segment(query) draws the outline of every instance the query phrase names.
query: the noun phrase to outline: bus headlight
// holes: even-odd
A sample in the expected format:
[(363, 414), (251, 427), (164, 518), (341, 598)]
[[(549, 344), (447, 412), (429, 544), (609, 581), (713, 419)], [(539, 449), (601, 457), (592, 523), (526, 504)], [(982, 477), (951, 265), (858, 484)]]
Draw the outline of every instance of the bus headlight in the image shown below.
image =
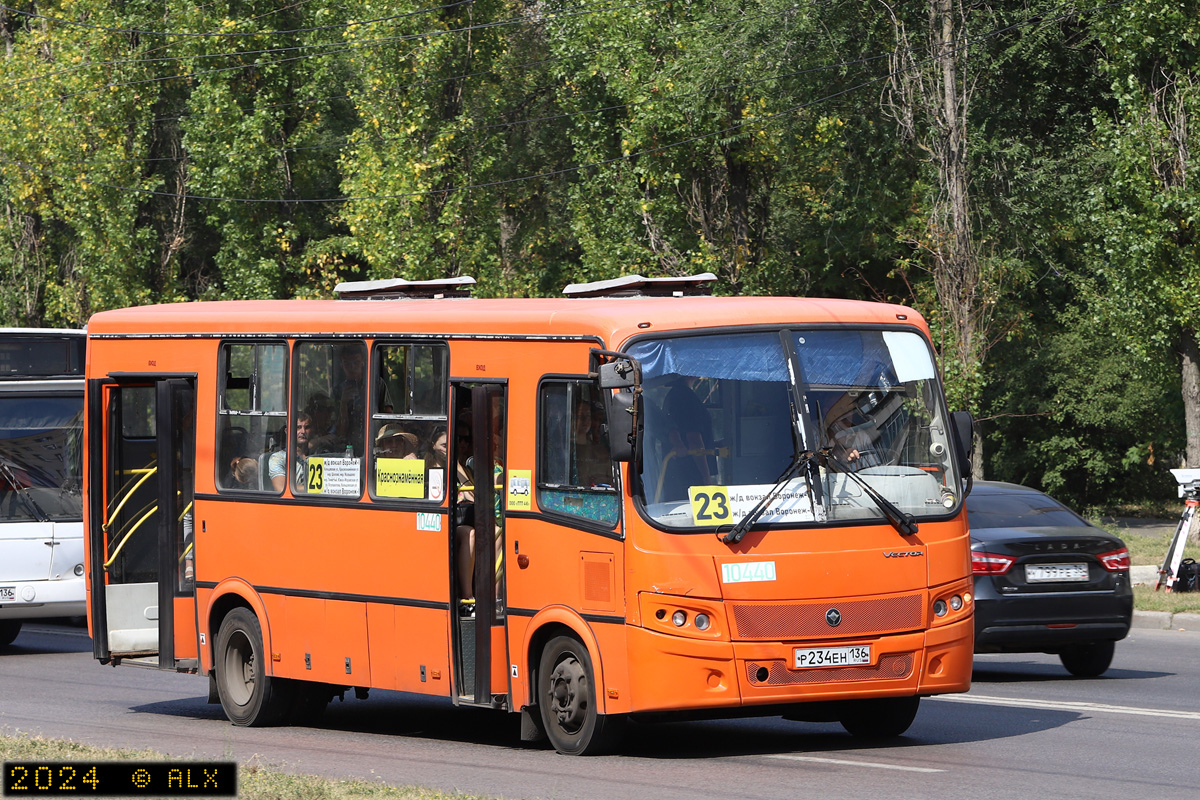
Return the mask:
[(707, 614), (697, 614), (694, 619), (694, 623), (697, 629), (703, 631), (708, 629), (712, 623)]
[(683, 627), (687, 621), (687, 616), (686, 612), (677, 609), (672, 616), (672, 622), (678, 627)]

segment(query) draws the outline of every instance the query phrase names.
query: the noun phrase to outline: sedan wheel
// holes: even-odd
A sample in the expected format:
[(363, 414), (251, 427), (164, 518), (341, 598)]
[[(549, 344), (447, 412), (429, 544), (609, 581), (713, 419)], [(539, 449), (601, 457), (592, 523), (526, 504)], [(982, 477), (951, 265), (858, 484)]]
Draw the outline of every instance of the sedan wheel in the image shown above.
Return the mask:
[(1060, 659), (1066, 669), (1073, 675), (1079, 677), (1097, 677), (1101, 675), (1109, 668), (1115, 652), (1115, 642), (1109, 641), (1076, 646), (1064, 651), (1059, 654)]

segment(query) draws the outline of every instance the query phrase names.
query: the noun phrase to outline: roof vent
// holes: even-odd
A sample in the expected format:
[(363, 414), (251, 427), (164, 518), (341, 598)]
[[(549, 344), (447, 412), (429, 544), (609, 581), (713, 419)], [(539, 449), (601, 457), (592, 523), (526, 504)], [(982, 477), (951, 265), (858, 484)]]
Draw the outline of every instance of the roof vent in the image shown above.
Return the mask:
[(711, 271), (697, 275), (648, 278), (638, 275), (631, 275), (613, 279), (579, 284), (571, 284), (564, 288), (563, 294), (569, 297), (673, 297), (708, 295), (712, 295), (712, 284), (718, 279)]
[(402, 279), (390, 279), (367, 281), (345, 282), (338, 284), (334, 290), (341, 299), (365, 300), (402, 299), (435, 299), (470, 296), (471, 288), (477, 281), (468, 275), (453, 278), (419, 281), (410, 281)]

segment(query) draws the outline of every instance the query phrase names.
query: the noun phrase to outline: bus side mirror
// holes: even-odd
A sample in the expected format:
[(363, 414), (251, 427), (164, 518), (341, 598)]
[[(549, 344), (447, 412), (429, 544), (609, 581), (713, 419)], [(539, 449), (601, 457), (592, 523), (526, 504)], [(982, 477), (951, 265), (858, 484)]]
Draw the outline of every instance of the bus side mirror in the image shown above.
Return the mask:
[(631, 462), (636, 451), (637, 399), (640, 393), (620, 391), (615, 393), (604, 392), (610, 451), (613, 460), (619, 462)]
[(621, 358), (598, 366), (599, 385), (603, 389), (621, 389), (633, 387), (638, 383), (638, 371), (633, 360), (625, 358)]
[(968, 486), (970, 485), (971, 471), (971, 458), (973, 454), (974, 440), (974, 425), (972, 415), (966, 411), (958, 411), (951, 414), (951, 426), (954, 440), (953, 444), (961, 476), (968, 481)]

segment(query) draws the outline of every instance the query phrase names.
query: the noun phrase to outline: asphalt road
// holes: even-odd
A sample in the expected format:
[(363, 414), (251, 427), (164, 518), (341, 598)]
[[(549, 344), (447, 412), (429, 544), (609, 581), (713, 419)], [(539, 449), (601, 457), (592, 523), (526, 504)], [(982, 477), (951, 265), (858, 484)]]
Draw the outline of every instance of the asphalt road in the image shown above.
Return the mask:
[(268, 765), (288, 771), (372, 780), (503, 798), (617, 798), (667, 800), (678, 798), (977, 798), (1195, 798), (1200, 751), (1200, 632), (1136, 630), (1118, 648), (1113, 668), (1100, 680), (1071, 679), (1051, 655), (979, 656), (969, 694), (925, 700), (910, 733), (891, 746), (864, 746), (836, 726), (786, 722), (778, 718), (633, 726), (618, 756), (573, 758), (519, 746), (514, 717), (451, 707), (447, 701), (374, 691), (368, 701), (335, 702), (318, 728), (236, 729), (206, 700), (207, 684), (202, 678), (128, 667), (103, 667), (91, 659), (89, 638), (78, 628), (30, 624), (0, 660), (0, 733), (26, 732), (108, 746), (151, 748), (174, 755)]

